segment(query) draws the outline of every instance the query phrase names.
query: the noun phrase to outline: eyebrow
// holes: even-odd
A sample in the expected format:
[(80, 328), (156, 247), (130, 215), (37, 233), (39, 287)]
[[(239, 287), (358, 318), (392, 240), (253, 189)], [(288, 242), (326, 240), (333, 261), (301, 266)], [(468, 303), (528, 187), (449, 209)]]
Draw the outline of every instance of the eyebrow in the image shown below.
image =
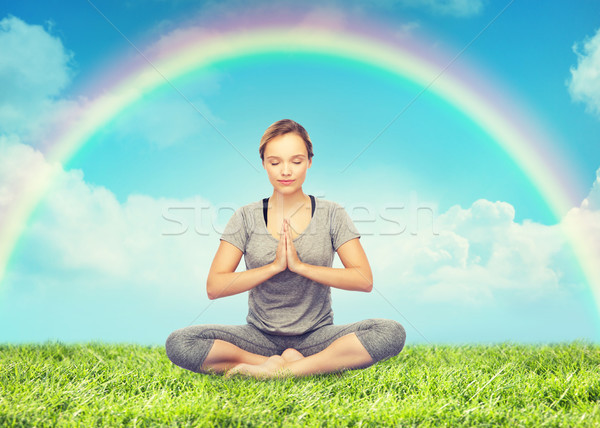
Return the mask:
[[(291, 157), (291, 158), (302, 157), (306, 157), (306, 155), (302, 154), (297, 154), (292, 156)], [(280, 157), (276, 156), (269, 156), (265, 159), (281, 159)]]

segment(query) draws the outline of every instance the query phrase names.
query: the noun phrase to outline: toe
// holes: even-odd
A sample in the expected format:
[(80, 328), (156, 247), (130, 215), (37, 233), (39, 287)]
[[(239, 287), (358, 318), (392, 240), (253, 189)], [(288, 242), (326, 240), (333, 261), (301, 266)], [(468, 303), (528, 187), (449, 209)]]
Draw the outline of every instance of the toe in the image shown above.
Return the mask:
[(241, 374), (241, 370), (243, 369), (244, 364), (239, 364), (235, 366), (227, 371), (226, 372), (224, 376), (225, 378), (229, 378), (235, 375), (240, 374)]

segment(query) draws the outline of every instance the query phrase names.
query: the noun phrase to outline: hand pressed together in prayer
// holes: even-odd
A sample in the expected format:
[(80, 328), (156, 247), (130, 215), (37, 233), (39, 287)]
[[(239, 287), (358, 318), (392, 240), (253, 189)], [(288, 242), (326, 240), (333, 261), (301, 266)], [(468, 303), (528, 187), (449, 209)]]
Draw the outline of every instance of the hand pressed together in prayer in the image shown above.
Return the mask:
[(293, 272), (297, 273), (301, 269), (302, 263), (298, 256), (297, 252), (295, 248), (291, 234), (291, 229), (288, 219), (284, 219), (281, 232), (280, 233), (280, 238), (276, 253), (276, 257), (274, 263), (280, 271), (284, 271), (286, 268)]

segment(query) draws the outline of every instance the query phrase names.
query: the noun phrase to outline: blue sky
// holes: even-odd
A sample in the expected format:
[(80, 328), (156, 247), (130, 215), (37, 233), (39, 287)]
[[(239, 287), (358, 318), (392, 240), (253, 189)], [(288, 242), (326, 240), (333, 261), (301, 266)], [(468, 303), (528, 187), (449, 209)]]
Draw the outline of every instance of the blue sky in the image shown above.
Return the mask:
[[(374, 317), (394, 318), (406, 325), (409, 342), (464, 342), (600, 340), (600, 321), (589, 287), (557, 225), (570, 223), (583, 224), (596, 244), (600, 231), (600, 77), (600, 3), (582, 0), (575, 7), (561, 1), (546, 1), (543, 8), (532, 2), (405, 0), (377, 2), (309, 2), (292, 10), (292, 2), (212, 2), (131, 0), (127, 2), (1, 2), (0, 12), (0, 215), (8, 212), (20, 195), (20, 181), (57, 167), (61, 172), (26, 228), (0, 287), (0, 342), (93, 340), (162, 343), (170, 331), (193, 323), (244, 323), (246, 308), (245, 294), (209, 302), (203, 286), (220, 234), (233, 209), (269, 195), (272, 190), (258, 158), (258, 142), (266, 126), (286, 116), (304, 124), (315, 143), (315, 158), (303, 190), (344, 205), (357, 225), (374, 272), (376, 289), (369, 295), (333, 290), (336, 324)], [(46, 160), (44, 143), (63, 111), (76, 111), (97, 95), (98, 82), (138, 54), (123, 35), (142, 51), (175, 31), (192, 26), (219, 28), (220, 22), (250, 16), (249, 12), (312, 18), (361, 20), (398, 39), (419, 42), (430, 56), (458, 57), (452, 67), (469, 69), (549, 135), (546, 150), (559, 153), (573, 175), (573, 209), (556, 220), (522, 171), (478, 126), (432, 94), (426, 91), (343, 173), (339, 172), (423, 89), (414, 83), (358, 62), (313, 55), (270, 55), (215, 64), (172, 82), (196, 108), (167, 86), (148, 95), (100, 130), (72, 160), (55, 167)]]

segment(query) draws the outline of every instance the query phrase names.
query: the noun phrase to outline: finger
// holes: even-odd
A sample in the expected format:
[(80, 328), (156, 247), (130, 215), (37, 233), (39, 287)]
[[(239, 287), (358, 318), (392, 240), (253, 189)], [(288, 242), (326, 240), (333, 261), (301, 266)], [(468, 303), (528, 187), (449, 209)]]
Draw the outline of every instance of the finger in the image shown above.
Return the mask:
[(286, 236), (285, 230), (282, 230), (281, 234), (280, 235), (280, 242), (282, 242), (282, 244), (285, 240), (285, 234)]

